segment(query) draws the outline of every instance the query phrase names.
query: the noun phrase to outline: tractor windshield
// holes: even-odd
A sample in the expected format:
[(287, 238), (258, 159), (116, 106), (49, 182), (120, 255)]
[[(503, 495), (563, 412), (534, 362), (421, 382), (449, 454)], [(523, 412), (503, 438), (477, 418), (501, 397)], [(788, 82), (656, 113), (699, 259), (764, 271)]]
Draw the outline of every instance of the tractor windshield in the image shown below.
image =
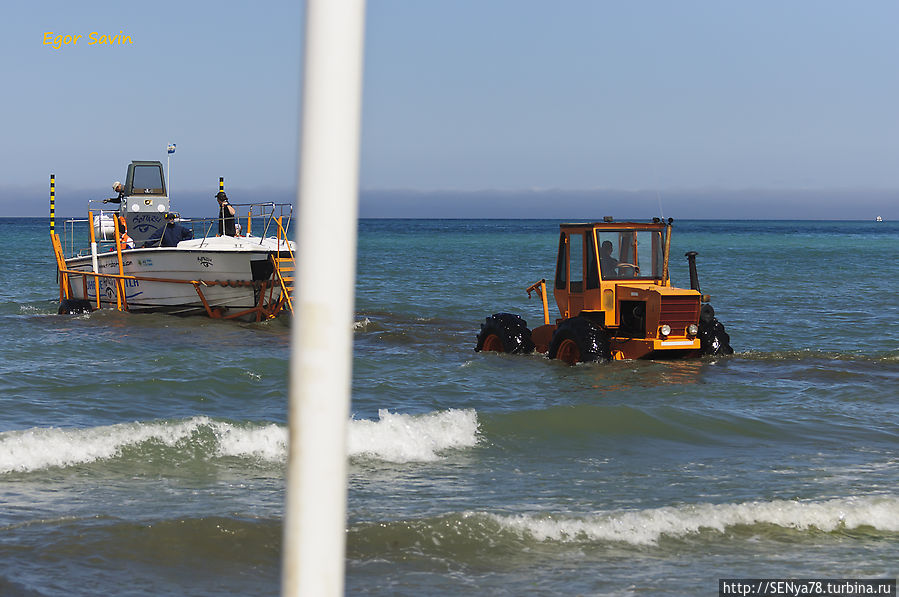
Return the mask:
[(605, 229), (596, 231), (599, 249), (601, 277), (605, 280), (658, 279), (662, 278), (663, 260), (663, 234), (661, 230)]

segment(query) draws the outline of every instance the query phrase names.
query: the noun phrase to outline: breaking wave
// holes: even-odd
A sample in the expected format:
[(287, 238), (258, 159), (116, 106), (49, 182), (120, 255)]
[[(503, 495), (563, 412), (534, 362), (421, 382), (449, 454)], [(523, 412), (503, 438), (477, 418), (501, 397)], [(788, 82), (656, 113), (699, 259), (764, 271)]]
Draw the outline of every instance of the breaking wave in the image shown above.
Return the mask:
[(878, 531), (899, 532), (899, 496), (877, 496), (860, 498), (843, 498), (824, 501), (803, 501), (779, 500), (733, 504), (699, 504), (631, 511), (621, 511), (599, 514), (583, 518), (524, 515), (488, 515), (504, 529), (526, 535), (538, 541), (578, 542), (619, 541), (637, 545), (653, 545), (663, 536), (680, 537), (705, 531), (724, 533), (727, 529), (738, 526), (770, 525), (800, 531), (815, 529), (826, 532), (870, 526)]
[[(214, 420), (205, 416), (197, 416), (186, 420), (125, 423), (91, 428), (35, 428), (0, 433), (0, 473), (27, 472), (53, 467), (70, 467), (101, 461), (127, 457), (131, 454), (163, 450), (167, 459), (191, 458), (210, 459), (231, 457), (252, 459), (279, 464), (286, 462), (288, 433), (286, 426), (270, 423), (237, 423)], [(393, 462), (430, 461), (438, 459), (441, 451), (472, 446), (477, 443), (478, 422), (475, 412), (453, 410), (420, 415), (392, 414), (382, 410), (377, 421), (350, 419), (348, 433), (348, 453), (350, 457), (362, 457)]]
[(120, 457), (126, 449), (137, 447), (199, 448), (211, 456), (254, 456), (270, 460), (282, 458), (285, 453), (286, 435), (283, 429), (275, 424), (263, 425), (241, 425), (213, 420), (203, 415), (186, 420), (173, 422), (138, 422), (79, 429), (40, 428), (0, 433), (0, 473), (25, 472), (51, 467), (67, 467)]
[(392, 414), (382, 408), (378, 421), (351, 420), (348, 442), (348, 452), (350, 456), (365, 456), (393, 462), (436, 461), (439, 453), (446, 450), (472, 447), (477, 444), (479, 427), (476, 412), (472, 410), (450, 410), (421, 415)]
[(662, 539), (684, 540), (690, 537), (712, 542), (722, 538), (755, 542), (763, 536), (777, 537), (784, 533), (824, 532), (829, 533), (852, 532), (899, 533), (899, 496), (885, 495), (834, 499), (822, 501), (777, 500), (739, 503), (682, 505), (640, 510), (618, 510), (579, 515), (571, 514), (505, 514), (469, 511), (419, 519), (357, 523), (348, 530), (349, 547), (355, 557), (370, 553), (383, 554), (384, 546), (393, 546), (394, 551), (438, 554), (450, 557), (468, 553), (475, 561), (480, 555), (506, 553), (531, 553), (539, 546), (569, 546), (579, 549), (588, 546), (652, 548), (659, 546)]

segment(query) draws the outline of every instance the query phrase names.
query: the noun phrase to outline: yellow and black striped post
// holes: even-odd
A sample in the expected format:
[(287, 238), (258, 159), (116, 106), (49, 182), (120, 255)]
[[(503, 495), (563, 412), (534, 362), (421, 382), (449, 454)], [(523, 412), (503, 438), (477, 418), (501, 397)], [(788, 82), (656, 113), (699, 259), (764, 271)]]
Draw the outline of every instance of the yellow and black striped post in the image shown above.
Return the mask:
[(219, 192), (223, 192), (224, 190), (224, 178), (222, 177), (220, 177), (219, 182)]
[(50, 178), (50, 229), (51, 235), (55, 233), (55, 175), (51, 173)]

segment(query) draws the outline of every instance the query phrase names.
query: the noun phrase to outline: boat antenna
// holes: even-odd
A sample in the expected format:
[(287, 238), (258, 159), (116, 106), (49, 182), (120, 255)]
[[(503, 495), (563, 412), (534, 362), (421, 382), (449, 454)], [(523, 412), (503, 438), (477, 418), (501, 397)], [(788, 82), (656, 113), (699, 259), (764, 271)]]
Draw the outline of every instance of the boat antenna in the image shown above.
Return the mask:
[(660, 213), (660, 217), (663, 222), (665, 219), (663, 211), (662, 204), (661, 195), (659, 190), (657, 186), (656, 191), (657, 197)]
[(171, 157), (175, 152), (176, 148), (176, 144), (172, 143), (167, 145), (167, 157), (166, 182), (167, 194), (170, 201), (171, 199), (171, 191), (170, 182), (171, 170), (170, 161)]

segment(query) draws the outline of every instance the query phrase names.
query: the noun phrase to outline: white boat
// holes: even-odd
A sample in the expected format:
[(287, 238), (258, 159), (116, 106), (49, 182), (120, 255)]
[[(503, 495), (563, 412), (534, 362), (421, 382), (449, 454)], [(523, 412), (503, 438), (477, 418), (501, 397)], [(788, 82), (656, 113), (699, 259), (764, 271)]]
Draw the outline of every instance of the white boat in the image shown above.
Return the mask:
[(882, 216), (877, 216), (875, 220), (877, 222), (883, 222), (883, 220)]
[[(158, 246), (158, 241), (148, 242), (166, 223), (165, 214), (171, 214), (161, 162), (134, 162), (129, 165), (125, 184), (115, 183), (118, 195), (89, 210), (87, 219), (66, 221), (62, 237), (51, 231), (57, 263), (60, 286), (60, 314), (108, 307), (133, 312), (164, 312), (181, 315), (203, 314), (216, 318), (254, 320), (268, 319), (293, 310), (289, 295), (292, 289), (295, 243), (287, 239), (292, 206), (270, 203), (232, 204), (237, 211), (236, 220), (247, 234), (235, 236), (216, 235), (219, 229), (216, 219), (203, 220), (175, 218), (174, 223), (192, 231), (192, 239), (179, 241), (175, 246)], [(124, 218), (127, 234), (138, 248), (130, 248), (122, 242), (124, 230), (116, 229), (119, 216)], [(262, 236), (252, 235), (252, 227), (262, 228)], [(112, 209), (103, 208), (110, 203), (117, 206)]]

